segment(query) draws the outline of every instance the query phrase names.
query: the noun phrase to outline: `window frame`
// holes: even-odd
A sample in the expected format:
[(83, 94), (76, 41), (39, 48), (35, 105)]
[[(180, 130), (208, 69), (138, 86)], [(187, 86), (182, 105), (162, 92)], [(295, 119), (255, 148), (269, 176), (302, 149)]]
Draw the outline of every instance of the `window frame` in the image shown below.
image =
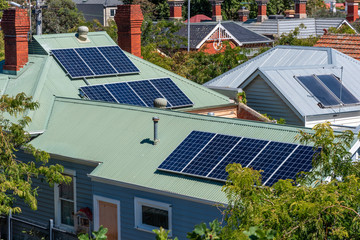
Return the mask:
[[(118, 9), (115, 8), (111, 8), (110, 11), (110, 15), (109, 13), (110, 17), (114, 18), (116, 14), (116, 10)], [(112, 10), (114, 13), (114, 15), (112, 15)]]
[(160, 228), (155, 226), (144, 224), (142, 221), (142, 206), (145, 206), (154, 208), (167, 211), (168, 213), (168, 229), (165, 229), (170, 231), (169, 235), (171, 238), (172, 234), (172, 208), (171, 204), (160, 202), (142, 198), (135, 197), (134, 200), (134, 209), (135, 227), (136, 229), (147, 232), (154, 233), (152, 230), (154, 229), (158, 229)]
[[(74, 232), (75, 230), (74, 226), (69, 225), (61, 223), (61, 202), (59, 184), (55, 184), (54, 187), (54, 201), (55, 221), (55, 227), (57, 227), (66, 231), (70, 232)], [(74, 201), (73, 199), (74, 207), (73, 212), (76, 213), (77, 205), (76, 183), (76, 171), (74, 170), (68, 169), (64, 169), (64, 174), (67, 175), (71, 176), (73, 178), (72, 183), (73, 181), (73, 193)]]

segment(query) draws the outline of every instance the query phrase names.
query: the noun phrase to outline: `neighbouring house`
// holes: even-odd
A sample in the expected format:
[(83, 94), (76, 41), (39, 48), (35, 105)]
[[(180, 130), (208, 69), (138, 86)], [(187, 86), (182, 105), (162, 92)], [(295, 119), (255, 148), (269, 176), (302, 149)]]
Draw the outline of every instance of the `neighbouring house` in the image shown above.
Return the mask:
[(324, 34), (317, 42), (314, 46), (317, 47), (327, 47), (335, 49), (338, 51), (343, 53), (357, 60), (360, 60), (360, 35), (358, 34)]
[[(198, 14), (190, 18), (190, 23), (197, 23), (205, 21), (210, 21), (213, 19), (203, 14)], [(189, 20), (185, 20), (184, 23), (187, 23), (188, 21)]]
[[(226, 160), (235, 161), (242, 154), (246, 154), (249, 161), (240, 163), (266, 169), (267, 184), (280, 177), (294, 177), (297, 170), (308, 170), (311, 165), (311, 147), (301, 146), (293, 140), (299, 128), (258, 122), (216, 117), (222, 115), (233, 117), (244, 115), (248, 118), (256, 118), (261, 121), (268, 121), (247, 107), (230, 102), (228, 97), (179, 76), (146, 61), (141, 58), (140, 40), (142, 17), (139, 5), (119, 5), (115, 19), (118, 25), (119, 46), (104, 32), (88, 32), (86, 28), (80, 27), (78, 33), (35, 35), (29, 44), (27, 37), (30, 24), (26, 9), (12, 8), (5, 11), (0, 25), (4, 33), (5, 60), (1, 62), (0, 85), (1, 93), (12, 96), (22, 91), (40, 103), (40, 109), (26, 113), (32, 120), (27, 129), (32, 138), (31, 143), (36, 147), (49, 152), (53, 163), (58, 163), (64, 166), (66, 174), (72, 177), (71, 185), (56, 185), (52, 189), (40, 180), (33, 183), (39, 187), (38, 208), (36, 212), (22, 205), (22, 214), (11, 217), (11, 239), (25, 239), (26, 231), (44, 236), (48, 228), (52, 226), (54, 239), (73, 239), (73, 233), (83, 230), (97, 229), (101, 224), (109, 228), (109, 239), (154, 239), (153, 229), (162, 226), (183, 240), (196, 224), (222, 217), (215, 203), (226, 203), (225, 194), (220, 190), (226, 178), (222, 163), (230, 149), (237, 149), (240, 141), (255, 142), (264, 155), (257, 161), (245, 151), (234, 152), (234, 157)], [(204, 144), (210, 147), (209, 152), (220, 152), (215, 156), (204, 155), (219, 167), (212, 177), (204, 176), (205, 172), (191, 174), (186, 170), (169, 169), (165, 165), (174, 160), (173, 155), (180, 153), (180, 160), (197, 169), (203, 169), (204, 157), (197, 159), (194, 166), (190, 164), (192, 154), (207, 154)], [(294, 165), (296, 159), (274, 163), (277, 169), (271, 169), (264, 159), (273, 159), (279, 155), (284, 156), (284, 152), (278, 152), (274, 156), (272, 149), (279, 145), (297, 151), (308, 151), (307, 159), (291, 172), (281, 170), (281, 166)], [(27, 161), (32, 156), (20, 150), (17, 154), (19, 160)], [(182, 156), (182, 141), (189, 145), (185, 149), (186, 156)], [(197, 142), (191, 141), (193, 136), (199, 138)], [(51, 218), (54, 224), (48, 224)], [(156, 129), (158, 134), (153, 138)]]
[(113, 20), (116, 12), (117, 6), (118, 5), (124, 4), (122, 0), (73, 0), (74, 3), (76, 3), (76, 6), (80, 12), (82, 12), (84, 16), (86, 21), (98, 20), (103, 26), (108, 26), (108, 21)]
[[(304, 28), (300, 28), (298, 38), (306, 38), (312, 36), (320, 36), (324, 33), (323, 29), (327, 29), (331, 27), (339, 28), (345, 25), (356, 31), (349, 22), (353, 22), (359, 18), (357, 11), (357, 3), (348, 3), (348, 10), (346, 19), (342, 18), (307, 18), (306, 9), (306, 5), (307, 1), (299, 0), (295, 0), (295, 10), (290, 10), (286, 11), (287, 15), (286, 16), (280, 15), (267, 15), (267, 4), (269, 0), (261, 0), (257, 1), (258, 7), (258, 14), (257, 19), (248, 19), (249, 11), (242, 9), (238, 11), (240, 21), (244, 23), (241, 25), (257, 33), (273, 38), (278, 38), (283, 34), (287, 34), (294, 30), (297, 27), (304, 26)], [(356, 6), (356, 13), (355, 9)]]
[(360, 123), (360, 92), (356, 90), (360, 88), (360, 83), (356, 77), (360, 74), (360, 62), (336, 50), (330, 48), (287, 46), (278, 46), (215, 78), (204, 85), (213, 90), (226, 91), (242, 90), (246, 93), (248, 106), (261, 113), (265, 113), (277, 119), (284, 118), (288, 124), (310, 127), (322, 122), (329, 121), (337, 128), (350, 128), (355, 129)]
[[(190, 49), (197, 51), (203, 51), (211, 54), (220, 52), (225, 50), (227, 45), (224, 44), (226, 41), (232, 49), (237, 46), (254, 50), (264, 47), (272, 47), (273, 40), (252, 31), (232, 21), (224, 21), (222, 22), (208, 22), (194, 23), (190, 25)], [(185, 24), (176, 34), (177, 34), (187, 39), (188, 33), (188, 28)], [(187, 46), (186, 46), (181, 47), (186, 50)]]

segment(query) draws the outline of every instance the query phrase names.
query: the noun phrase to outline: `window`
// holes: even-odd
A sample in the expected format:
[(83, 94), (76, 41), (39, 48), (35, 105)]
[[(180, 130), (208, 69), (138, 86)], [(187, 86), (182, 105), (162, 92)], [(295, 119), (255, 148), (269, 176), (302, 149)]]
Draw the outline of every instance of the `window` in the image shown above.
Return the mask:
[(110, 9), (110, 16), (113, 17), (114, 17), (116, 13), (116, 9)]
[(141, 230), (152, 232), (153, 229), (162, 227), (168, 230), (172, 231), (172, 224), (171, 217), (172, 217), (170, 204), (139, 198), (135, 198), (135, 227)]
[(65, 170), (64, 172), (67, 176), (71, 177), (72, 181), (68, 184), (56, 184), (54, 192), (55, 208), (55, 225), (63, 228), (67, 230), (73, 230), (74, 224), (74, 214), (76, 210), (76, 188), (75, 171)]

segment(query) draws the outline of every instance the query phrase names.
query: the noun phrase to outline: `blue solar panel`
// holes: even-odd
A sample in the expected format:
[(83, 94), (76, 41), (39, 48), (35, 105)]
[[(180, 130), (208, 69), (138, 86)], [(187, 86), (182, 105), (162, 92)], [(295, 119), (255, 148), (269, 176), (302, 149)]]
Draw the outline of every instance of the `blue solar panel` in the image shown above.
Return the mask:
[(203, 132), (197, 131), (192, 131), (187, 138), (185, 138), (183, 142), (166, 158), (158, 168), (163, 170), (179, 172), (196, 156), (199, 152), (215, 135), (214, 133)]
[(109, 46), (107, 47), (97, 47), (100, 51), (108, 60), (117, 71), (120, 74), (131, 73), (135, 73), (140, 72), (139, 70), (130, 60), (123, 52), (118, 46)]
[(180, 107), (193, 105), (193, 104), (189, 98), (182, 92), (170, 78), (164, 78), (160, 79), (154, 79), (149, 81), (162, 93), (162, 94), (172, 106)]
[(146, 107), (145, 103), (144, 103), (128, 85), (125, 81), (122, 83), (106, 84), (105, 86), (117, 100), (120, 103), (133, 105), (144, 106)]
[(216, 165), (222, 158), (224, 158), (241, 138), (232, 136), (218, 134), (209, 143), (196, 157), (196, 158), (191, 161), (189, 165), (187, 165), (185, 169), (182, 170), (183, 173), (186, 173), (199, 176), (206, 176)]
[(345, 104), (354, 104), (359, 103), (359, 100), (336, 78), (332, 75), (316, 75), (326, 86), (328, 88)]
[[(145, 103), (146, 105), (150, 107), (154, 107), (154, 100), (157, 98), (163, 98), (163, 97), (157, 89), (155, 89), (153, 85), (147, 80), (143, 81), (138, 81), (128, 82), (129, 86), (138, 94)], [(169, 103), (168, 103), (167, 107), (171, 107)]]
[(263, 170), (262, 175), (262, 180), (264, 183), (278, 167), (289, 155), (295, 148), (298, 145), (276, 142), (270, 142), (262, 152), (250, 163), (248, 167), (252, 167), (256, 170)]
[(314, 76), (298, 76), (297, 78), (314, 96), (319, 100), (321, 104), (325, 107), (335, 106), (340, 104), (339, 100), (328, 91)]
[(85, 62), (97, 76), (106, 75), (113, 75), (117, 73), (115, 70), (104, 57), (99, 51), (97, 48), (93, 47), (91, 48), (78, 48), (74, 50), (81, 56), (81, 57)]
[(72, 78), (77, 78), (87, 76), (94, 76), (94, 74), (81, 58), (79, 56), (75, 51), (74, 49), (61, 49), (59, 50), (52, 50), (52, 53), (59, 62)]
[(93, 86), (88, 86), (82, 87), (80, 88), (82, 92), (84, 92), (87, 97), (92, 100), (106, 101), (109, 102), (117, 102), (115, 99), (103, 85), (95, 85)]
[(312, 147), (306, 146), (298, 146), (298, 147), (295, 151), (281, 166), (277, 171), (273, 173), (273, 174), (265, 184), (269, 186), (273, 185), (275, 183), (280, 179), (295, 179), (297, 174), (298, 173), (302, 171), (309, 172), (312, 167), (312, 160), (314, 153), (314, 151)]
[(247, 138), (243, 138), (239, 144), (235, 146), (235, 148), (217, 165), (215, 169), (208, 174), (207, 177), (222, 180), (226, 180), (228, 175), (228, 174), (225, 170), (227, 165), (231, 163), (240, 163), (245, 168), (254, 158), (264, 147), (268, 142), (268, 141), (253, 139)]

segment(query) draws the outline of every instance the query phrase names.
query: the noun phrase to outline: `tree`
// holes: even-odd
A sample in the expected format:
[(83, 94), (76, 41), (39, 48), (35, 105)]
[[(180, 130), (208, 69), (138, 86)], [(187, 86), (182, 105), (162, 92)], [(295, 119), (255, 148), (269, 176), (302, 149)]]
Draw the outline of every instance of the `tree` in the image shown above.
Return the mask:
[[(45, 152), (38, 150), (28, 143), (30, 135), (23, 129), (30, 123), (31, 119), (23, 114), (28, 111), (32, 111), (38, 108), (38, 103), (32, 101), (32, 97), (27, 97), (23, 92), (13, 97), (3, 95), (0, 99), (0, 134), (1, 139), (0, 144), (0, 214), (8, 214), (10, 210), (14, 213), (21, 213), (21, 208), (16, 203), (20, 198), (35, 211), (37, 208), (37, 189), (33, 184), (32, 179), (39, 178), (46, 181), (52, 186), (56, 183), (68, 183), (71, 179), (62, 175), (63, 167), (59, 165), (48, 165), (49, 159), (49, 154)], [(25, 162), (21, 161), (16, 157), (16, 153), (20, 148), (32, 154), (35, 160), (30, 159)], [(15, 117), (19, 119), (17, 122), (13, 122), (6, 118), (6, 116)]]
[(306, 38), (299, 38), (300, 33), (300, 29), (304, 29), (307, 27), (303, 24), (300, 24), (298, 28), (297, 26), (293, 31), (291, 31), (288, 33), (284, 33), (276, 40), (274, 44), (277, 45), (283, 45), (302, 46), (312, 46), (316, 44), (316, 43), (319, 39), (318, 37), (310, 36)]

